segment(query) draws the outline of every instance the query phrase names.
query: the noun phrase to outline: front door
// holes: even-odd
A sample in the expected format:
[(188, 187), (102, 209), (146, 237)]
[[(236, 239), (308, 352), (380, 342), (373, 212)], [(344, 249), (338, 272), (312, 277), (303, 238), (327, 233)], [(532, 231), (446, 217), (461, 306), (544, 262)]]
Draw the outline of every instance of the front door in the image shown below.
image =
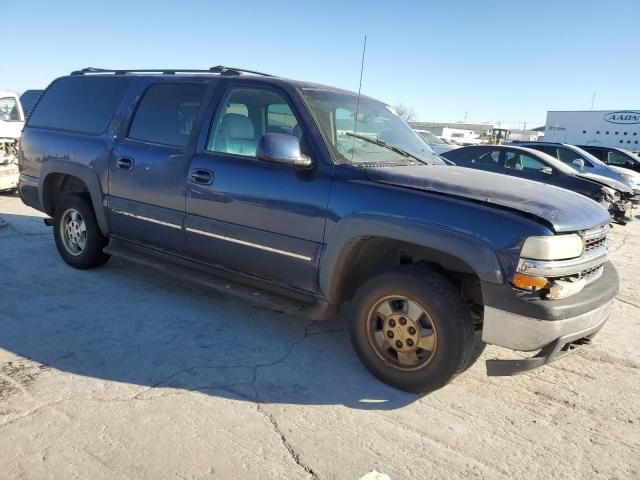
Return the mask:
[[(318, 261), (323, 242), (326, 213), (331, 181), (332, 166), (320, 152), (323, 145), (313, 142), (308, 132), (316, 126), (300, 121), (303, 117), (297, 114), (295, 105), (287, 93), (271, 87), (251, 86), (228, 87), (214, 112), (208, 129), (201, 135), (198, 150), (190, 164), (187, 188), (186, 248), (190, 255), (203, 261), (301, 290), (314, 291), (316, 286)], [(264, 133), (277, 133), (296, 136), (300, 141), (302, 151), (313, 159), (313, 167), (307, 169), (263, 162), (256, 158), (256, 146)]]
[(183, 225), (185, 213), (186, 174), (193, 149), (190, 145), (195, 117), (200, 106), (205, 89), (203, 85), (184, 83), (156, 83), (147, 88), (136, 110), (126, 135), (115, 144), (109, 167), (109, 205), (111, 228), (114, 235), (164, 249), (179, 251), (184, 245)]
[(517, 150), (503, 150), (505, 171), (510, 175), (531, 180), (538, 181), (545, 183), (552, 183), (552, 170), (545, 164), (532, 156)]

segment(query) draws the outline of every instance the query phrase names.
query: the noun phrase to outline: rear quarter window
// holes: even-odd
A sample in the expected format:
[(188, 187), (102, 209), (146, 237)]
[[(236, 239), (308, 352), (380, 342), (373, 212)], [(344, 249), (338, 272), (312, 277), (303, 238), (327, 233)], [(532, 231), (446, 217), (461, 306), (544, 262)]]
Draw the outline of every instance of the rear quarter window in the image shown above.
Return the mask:
[(32, 127), (55, 129), (97, 135), (105, 131), (131, 82), (133, 78), (109, 77), (64, 77), (54, 82), (46, 91), (31, 114), (28, 125)]

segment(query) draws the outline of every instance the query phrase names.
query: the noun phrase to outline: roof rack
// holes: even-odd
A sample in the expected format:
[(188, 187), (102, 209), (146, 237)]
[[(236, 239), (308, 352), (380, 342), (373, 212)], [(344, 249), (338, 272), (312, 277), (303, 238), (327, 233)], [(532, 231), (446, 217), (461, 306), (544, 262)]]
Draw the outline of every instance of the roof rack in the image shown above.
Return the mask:
[(201, 69), (106, 69), (89, 67), (71, 72), (72, 76), (82, 75), (95, 73), (102, 74), (108, 74), (123, 75), (133, 73), (152, 73), (166, 75), (174, 75), (180, 73), (210, 73), (226, 76), (236, 76), (245, 73), (270, 77), (273, 76), (269, 74), (251, 70), (233, 67), (227, 67), (220, 65), (205, 70)]

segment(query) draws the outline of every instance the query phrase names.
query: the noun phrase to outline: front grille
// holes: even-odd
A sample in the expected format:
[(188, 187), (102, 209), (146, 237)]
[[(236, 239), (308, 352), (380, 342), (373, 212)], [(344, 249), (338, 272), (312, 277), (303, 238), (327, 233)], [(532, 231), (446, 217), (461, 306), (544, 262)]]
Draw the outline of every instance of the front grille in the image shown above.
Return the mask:
[(585, 253), (592, 251), (599, 248), (603, 246), (606, 246), (607, 242), (606, 233), (605, 236), (599, 238), (589, 239), (585, 239), (585, 243), (584, 250)]
[(585, 241), (584, 248), (584, 252), (586, 253), (607, 245), (607, 236), (610, 228), (607, 224), (605, 226), (590, 230), (586, 231), (583, 236)]
[[(583, 255), (588, 255), (599, 250), (607, 250), (607, 237), (609, 230), (609, 225), (604, 226), (584, 232), (584, 251)], [(587, 284), (592, 283), (602, 276), (604, 268), (602, 264), (580, 272), (580, 278), (584, 278)]]
[(591, 269), (585, 270), (580, 273), (580, 278), (584, 278), (587, 285), (597, 280), (602, 275), (604, 270), (604, 265), (599, 266)]

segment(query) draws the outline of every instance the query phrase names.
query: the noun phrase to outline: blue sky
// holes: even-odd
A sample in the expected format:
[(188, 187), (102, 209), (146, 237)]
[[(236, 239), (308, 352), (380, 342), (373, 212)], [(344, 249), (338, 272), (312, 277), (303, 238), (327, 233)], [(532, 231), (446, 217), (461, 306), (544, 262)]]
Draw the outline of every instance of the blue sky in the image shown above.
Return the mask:
[(368, 37), (362, 92), (393, 105), (401, 103), (413, 108), (420, 120), (459, 121), (467, 115), (468, 121), (502, 121), (514, 127), (526, 121), (529, 127), (544, 124), (547, 110), (590, 109), (594, 90), (596, 109), (640, 108), (640, 63), (639, 40), (640, 0), (579, 1), (575, 0), (502, 2), (494, 1), (335, 1), (331, 0), (265, 1), (240, 0), (223, 2), (182, 0), (176, 2), (103, 0), (99, 2), (0, 0), (3, 60), (0, 65), (0, 89), (21, 90), (44, 87), (54, 78), (84, 66), (203, 68), (219, 64), (240, 66), (357, 91), (363, 35)]

